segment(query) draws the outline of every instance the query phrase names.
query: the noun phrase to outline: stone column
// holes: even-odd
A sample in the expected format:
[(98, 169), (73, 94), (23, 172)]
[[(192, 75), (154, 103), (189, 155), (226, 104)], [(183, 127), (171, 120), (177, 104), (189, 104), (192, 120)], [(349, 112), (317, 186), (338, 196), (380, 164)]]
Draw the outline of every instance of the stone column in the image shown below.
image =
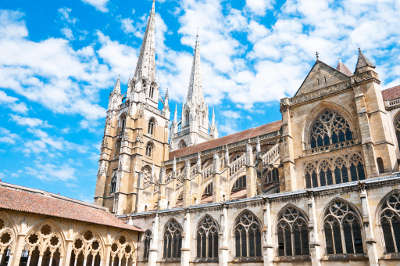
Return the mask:
[(219, 234), (219, 266), (228, 266), (229, 253), (228, 238), (228, 233), (229, 235), (228, 228), (228, 205), (224, 204), (223, 207), (223, 212), (220, 217), (220, 224), (221, 226)]
[[(70, 263), (71, 257), (73, 246), (73, 241), (72, 239), (68, 239), (67, 241), (66, 239), (66, 251), (64, 265), (69, 265)], [(61, 260), (60, 261), (61, 263)]]
[(191, 161), (187, 160), (185, 162), (185, 167), (184, 171), (185, 171), (183, 179), (184, 179), (183, 182), (183, 206), (186, 207), (191, 205), (192, 199), (191, 195), (191, 191), (190, 178), (191, 180), (190, 171), (190, 162)]
[(247, 197), (252, 197), (256, 195), (257, 193), (257, 172), (254, 163), (254, 155), (250, 143), (247, 143), (246, 148), (246, 183)]
[(273, 266), (274, 248), (272, 241), (272, 233), (273, 227), (272, 229), (271, 212), (271, 206), (270, 201), (266, 198), (265, 205), (263, 215), (264, 223), (264, 227), (262, 231), (263, 235), (262, 247), (263, 249), (263, 258), (264, 266)]
[(10, 258), (8, 264), (9, 265), (15, 266), (19, 266), (20, 260), (25, 244), (25, 239), (26, 235), (24, 234), (19, 234), (17, 237), (14, 251), (10, 253)]
[(363, 184), (359, 186), (361, 187), (360, 188), (361, 210), (363, 227), (365, 232), (367, 248), (367, 252), (369, 260), (369, 265), (374, 266), (375, 266), (379, 265), (378, 254), (377, 255), (376, 243), (375, 239), (374, 232), (370, 223), (373, 220), (369, 206), (368, 198), (367, 193)]
[(105, 257), (102, 257), (101, 264), (103, 266), (107, 266), (110, 260), (111, 248), (111, 244), (105, 244), (105, 253), (106, 251)]
[(148, 266), (156, 266), (157, 264), (158, 255), (159, 231), (159, 218), (158, 213), (157, 213), (153, 222), (152, 229), (152, 237), (150, 245), (149, 255), (148, 262)]
[(215, 202), (220, 202), (222, 199), (221, 193), (221, 189), (219, 189), (221, 180), (221, 162), (217, 153), (213, 156), (213, 200)]
[(308, 210), (309, 222), (308, 226), (309, 230), (309, 241), (310, 251), (312, 266), (321, 266), (321, 250), (319, 236), (320, 229), (318, 227), (318, 222), (316, 212), (314, 195), (310, 192), (308, 203)]
[(191, 227), (190, 212), (187, 210), (185, 214), (183, 230), (184, 230), (181, 252), (181, 266), (188, 266), (190, 265), (191, 237)]

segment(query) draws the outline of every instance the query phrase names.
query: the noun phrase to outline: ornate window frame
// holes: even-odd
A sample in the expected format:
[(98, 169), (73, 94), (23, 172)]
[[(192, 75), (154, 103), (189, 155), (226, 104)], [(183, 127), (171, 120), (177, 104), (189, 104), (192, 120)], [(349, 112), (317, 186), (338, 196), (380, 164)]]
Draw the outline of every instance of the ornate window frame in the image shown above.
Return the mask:
[(202, 217), (198, 223), (196, 234), (196, 261), (207, 262), (218, 262), (219, 244), (219, 226), (215, 219), (207, 214)]

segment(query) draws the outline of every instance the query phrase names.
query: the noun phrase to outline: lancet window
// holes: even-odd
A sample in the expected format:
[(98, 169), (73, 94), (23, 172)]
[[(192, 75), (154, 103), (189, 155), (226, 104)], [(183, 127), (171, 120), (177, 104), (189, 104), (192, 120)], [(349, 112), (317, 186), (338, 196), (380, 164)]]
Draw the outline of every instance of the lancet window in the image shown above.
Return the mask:
[(147, 261), (149, 257), (150, 247), (152, 236), (152, 232), (150, 230), (146, 230), (144, 236), (144, 254), (143, 258), (146, 262)]
[(307, 220), (305, 216), (298, 209), (294, 207), (286, 207), (282, 213), (280, 214), (277, 228), (278, 236), (278, 252), (279, 256), (292, 256), (309, 255), (309, 238), (308, 233)]
[(86, 265), (100, 266), (101, 262), (102, 247), (99, 238), (95, 235), (94, 235), (92, 231), (88, 230), (81, 234), (80, 234), (74, 239), (70, 262), (70, 266), (88, 266)]
[(122, 135), (125, 129), (126, 123), (126, 117), (124, 116), (123, 115), (120, 119), (120, 129), (119, 134)]
[(62, 239), (57, 231), (56, 232), (52, 226), (48, 224), (44, 224), (26, 236), (25, 241), (25, 247), (22, 253), (21, 260), (22, 263), (27, 263), (24, 265), (61, 265), (60, 261), (62, 245)]
[(357, 213), (347, 202), (337, 199), (330, 203), (325, 213), (324, 224), (324, 228), (326, 244), (326, 250), (327, 254), (363, 254), (363, 243), (361, 231), (361, 225), (359, 216)]
[(181, 257), (182, 237), (182, 235), (183, 231), (181, 226), (175, 219), (171, 219), (165, 226), (164, 237), (163, 250), (164, 258), (169, 259), (177, 259)]
[(153, 153), (153, 145), (150, 141), (146, 146), (146, 156), (147, 156), (151, 157)]
[(110, 186), (110, 193), (114, 193), (116, 190), (116, 186), (117, 180), (116, 171), (114, 171), (111, 179)]
[(310, 140), (310, 144), (311, 148), (326, 146), (343, 142), (353, 140), (353, 134), (351, 130), (348, 122), (338, 113), (334, 111), (330, 110), (326, 110), (320, 114), (313, 124), (311, 128)]
[(152, 98), (153, 98), (154, 94), (154, 85), (151, 85), (149, 89), (149, 97)]
[(246, 210), (236, 219), (235, 226), (235, 253), (236, 257), (254, 258), (261, 256), (261, 225), (256, 216), (250, 211)]
[(132, 265), (134, 261), (136, 255), (135, 254), (136, 250), (135, 247), (132, 242), (129, 242), (125, 236), (121, 235), (111, 246), (110, 259), (110, 265)]
[(332, 157), (313, 162), (306, 164), (305, 169), (305, 181), (307, 189), (308, 188), (343, 183), (351, 181), (365, 180), (365, 173), (363, 161), (360, 153), (355, 153), (336, 157)]
[(148, 124), (148, 134), (152, 135), (154, 134), (154, 130), (155, 122), (154, 118), (151, 118)]
[(204, 259), (218, 259), (218, 226), (215, 220), (211, 216), (207, 215), (200, 221), (197, 232), (197, 257)]
[(400, 191), (393, 191), (390, 195), (386, 197), (382, 205), (380, 213), (380, 220), (382, 228), (385, 244), (385, 253), (400, 253)]
[(11, 251), (13, 248), (15, 240), (15, 237), (10, 225), (4, 220), (0, 218), (0, 265), (8, 265), (10, 259), (11, 253)]

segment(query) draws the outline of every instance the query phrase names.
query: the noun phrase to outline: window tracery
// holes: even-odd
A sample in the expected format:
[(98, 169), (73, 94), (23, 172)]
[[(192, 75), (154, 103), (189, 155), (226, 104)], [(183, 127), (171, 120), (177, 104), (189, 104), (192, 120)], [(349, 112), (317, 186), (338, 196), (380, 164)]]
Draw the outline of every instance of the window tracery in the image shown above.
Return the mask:
[(150, 166), (147, 165), (142, 168), (143, 179), (143, 183), (145, 187), (146, 186), (152, 183), (153, 182), (152, 169), (151, 170)]
[(385, 253), (400, 253), (400, 191), (393, 191), (390, 195), (386, 197), (382, 205), (380, 213), (380, 220), (382, 228), (384, 238), (385, 246)]
[(12, 250), (14, 245), (15, 237), (10, 225), (4, 220), (0, 218), (0, 265), (7, 265), (10, 259), (11, 251)]
[(149, 257), (150, 247), (152, 236), (152, 232), (150, 230), (146, 230), (145, 234), (144, 235), (144, 260), (147, 261)]
[(73, 246), (71, 253), (70, 266), (85, 266), (87, 265), (100, 266), (101, 263), (102, 247), (99, 237), (93, 234), (89, 229), (82, 234), (80, 234), (74, 239)]
[(62, 251), (62, 239), (59, 233), (54, 230), (52, 226), (48, 224), (44, 224), (37, 229), (28, 234), (25, 239), (25, 247), (21, 257), (21, 262), (26, 262), (26, 265), (60, 265), (60, 259)]
[(278, 256), (292, 256), (309, 255), (309, 242), (308, 229), (307, 224), (308, 222), (306, 218), (297, 208), (291, 207), (286, 207), (279, 217), (278, 224)]
[(207, 215), (200, 221), (197, 232), (197, 257), (204, 259), (218, 259), (218, 226), (215, 220), (211, 216)]
[(113, 263), (109, 265), (132, 265), (133, 262), (135, 258), (136, 249), (133, 243), (133, 242), (127, 240), (126, 236), (121, 235), (117, 240), (115, 240), (111, 246), (110, 258), (110, 262), (112, 262)]
[(363, 161), (360, 153), (352, 153), (329, 158), (323, 159), (316, 161), (307, 163), (305, 167), (305, 181), (307, 189), (308, 188), (343, 183), (351, 181), (364, 180), (365, 178), (365, 173)]
[(338, 199), (336, 199), (330, 203), (325, 213), (324, 226), (326, 245), (326, 250), (327, 254), (363, 254), (363, 248), (360, 219), (357, 213), (348, 203)]
[(349, 124), (340, 114), (335, 111), (330, 110), (326, 110), (320, 114), (314, 122), (311, 127), (310, 142), (310, 147), (313, 149), (317, 147), (321, 147), (353, 140), (353, 134), (350, 128)]
[(183, 230), (181, 226), (175, 219), (171, 219), (165, 226), (164, 235), (164, 244), (163, 246), (164, 258), (169, 259), (177, 259), (181, 257), (182, 238), (182, 234)]
[(235, 226), (235, 252), (236, 257), (248, 258), (261, 257), (261, 226), (256, 216), (250, 211), (246, 210), (236, 219)]

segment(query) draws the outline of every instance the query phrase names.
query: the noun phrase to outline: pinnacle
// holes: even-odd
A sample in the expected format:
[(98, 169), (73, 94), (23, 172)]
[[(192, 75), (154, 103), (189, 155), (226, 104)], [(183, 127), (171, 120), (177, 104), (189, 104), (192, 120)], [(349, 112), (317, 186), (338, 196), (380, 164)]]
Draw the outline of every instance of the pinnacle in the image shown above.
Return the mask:
[(375, 64), (374, 66), (369, 60), (362, 52), (360, 48), (358, 48), (358, 53), (359, 51), (358, 58), (356, 66), (356, 72), (361, 68), (366, 67), (370, 67), (375, 68)]
[(120, 78), (119, 76), (116, 82), (113, 90), (112, 93), (117, 94), (121, 94), (120, 82)]
[(194, 50), (194, 55), (192, 68), (190, 77), (190, 81), (187, 98), (187, 101), (203, 101), (202, 88), (201, 80), (200, 65), (200, 51), (199, 36), (197, 33), (196, 38)]

